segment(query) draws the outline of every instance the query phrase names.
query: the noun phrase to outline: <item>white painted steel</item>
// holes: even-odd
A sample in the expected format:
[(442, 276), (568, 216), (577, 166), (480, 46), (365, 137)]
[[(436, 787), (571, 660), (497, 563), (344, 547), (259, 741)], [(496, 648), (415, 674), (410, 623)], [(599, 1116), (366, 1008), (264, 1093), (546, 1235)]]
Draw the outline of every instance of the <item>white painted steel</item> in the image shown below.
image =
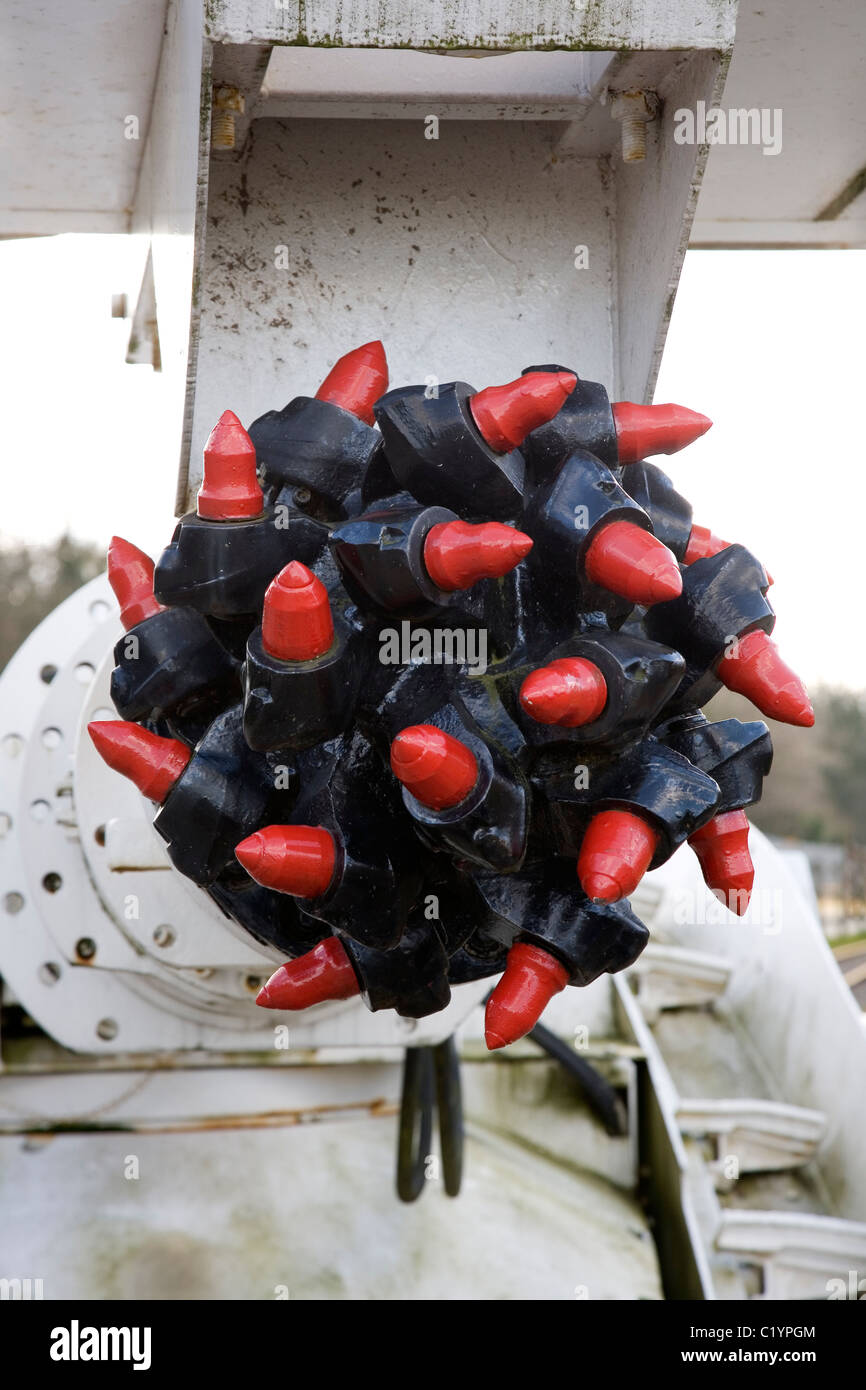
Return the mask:
[(846, 1221), (809, 1213), (788, 1213), (755, 1210), (722, 1212), (716, 1239), (719, 1250), (761, 1267), (764, 1300), (787, 1301), (826, 1299), (832, 1294), (836, 1300), (861, 1299), (866, 1288), (863, 1271), (866, 1266), (866, 1223)]
[(653, 876), (665, 890), (655, 917), (650, 923), (657, 940), (694, 950), (725, 954), (731, 966), (731, 978), (723, 1000), (714, 1007), (740, 1033), (769, 1076), (775, 1098), (824, 1113), (829, 1123), (819, 1153), (821, 1172), (835, 1214), (866, 1221), (866, 1172), (861, 1161), (866, 1139), (866, 1120), (861, 1101), (866, 1089), (866, 1045), (860, 1011), (837, 966), (817, 918), (781, 854), (753, 826), (749, 842), (757, 872), (752, 904), (743, 919), (734, 919), (705, 891), (695, 859), (681, 852)]
[(862, 191), (830, 221), (815, 221), (866, 165), (866, 9), (861, 0), (750, 0), (739, 7), (735, 48), (722, 104), (723, 109), (781, 111), (782, 153), (765, 156), (757, 145), (713, 146), (692, 235), (694, 245), (863, 246), (866, 242), (866, 194)]
[[(60, 232), (127, 232), (150, 117), (152, 96), (163, 36), (166, 0), (15, 0), (6, 0), (0, 20), (0, 120), (4, 134), (0, 146), (0, 235), (33, 235)], [(126, 124), (132, 116), (138, 126)]]
[(717, 1145), (718, 1159), (730, 1154), (737, 1155), (739, 1173), (791, 1169), (799, 1167), (813, 1159), (827, 1128), (826, 1116), (822, 1112), (764, 1099), (744, 1099), (722, 1100), (694, 1098), (680, 1099), (677, 1110), (677, 1120), (682, 1133), (691, 1137), (711, 1137)]
[[(672, 145), (664, 118), (644, 165), (626, 167), (604, 153), (619, 146), (619, 126), (597, 105), (565, 144), (561, 124), (537, 120), (441, 122), (438, 140), (426, 139), (424, 120), (256, 120), (242, 161), (213, 160), (210, 177), (208, 235), (199, 274), (200, 327), (188, 490), (181, 470), (181, 510), (199, 484), (204, 439), (227, 404), (246, 422), (297, 394), (313, 394), (335, 358), (357, 343), (381, 336), (388, 352), (392, 383), (465, 379), (478, 386), (511, 379), (530, 363), (558, 361), (607, 384), (616, 396), (641, 400), (651, 394), (687, 238), (700, 172), (700, 151)], [(677, 102), (716, 92), (722, 71), (718, 54), (655, 55), (655, 72)]]
[[(463, 1193), (455, 1202), (443, 1196), (441, 1180), (431, 1179), (420, 1201), (409, 1207), (397, 1202), (393, 1192), (394, 1121), (385, 1111), (381, 1118), (356, 1117), (277, 1130), (147, 1136), (130, 1134), (56, 1137), (50, 1144), (0, 1137), (0, 1173), (16, 1194), (4, 1217), (5, 1270), (44, 1278), (44, 1298), (328, 1300), (548, 1300), (559, 1301), (657, 1299), (663, 1297), (657, 1259), (646, 1217), (635, 1197), (591, 1174), (580, 1174), (474, 1124), (469, 1130)], [(130, 1154), (139, 1158), (139, 1180), (127, 1180)]]
[(409, 5), (402, 0), (305, 0), (304, 5), (274, 4), (273, 0), (211, 0), (206, 13), (206, 32), (214, 42), (247, 43), (256, 40), (285, 43), (408, 48), (517, 50), (550, 47), (598, 50), (621, 48), (629, 49), (726, 48), (733, 42), (737, 0), (572, 0), (418, 0)]
[[(730, 50), (736, 29), (736, 51), (724, 107), (782, 110), (785, 136), (782, 156), (766, 159), (756, 147), (714, 147), (693, 239), (696, 245), (863, 245), (866, 241), (866, 192), (861, 191), (829, 223), (814, 220), (862, 170), (866, 113), (862, 99), (866, 29), (866, 12), (858, 0), (742, 0), (738, 10), (735, 0), (608, 0), (604, 3), (533, 0), (456, 4), (441, 0), (419, 3), (319, 0), (293, 7), (270, 0), (224, 0), (204, 7), (205, 36), (226, 54), (276, 45), (276, 57), (303, 66), (318, 58), (338, 72), (351, 47), (371, 45), (360, 57), (378, 77), (376, 49), (401, 46), (407, 73), (426, 60), (457, 66), (456, 53), (510, 53), (509, 62), (551, 62), (551, 74), (568, 58), (591, 70), (609, 52)], [(126, 231), (150, 176), (142, 160), (150, 130), (171, 129), (165, 105), (194, 103), (192, 128), (197, 128), (202, 9), (196, 0), (79, 1), (74, 6), (53, 0), (30, 6), (17, 1), (6, 8), (0, 52), (0, 112), (10, 137), (5, 143), (0, 233), (8, 236), (68, 231)], [(169, 101), (156, 77), (165, 22), (164, 74), (174, 66)], [(199, 33), (197, 60), (181, 34), (189, 22)], [(139, 140), (125, 139), (123, 122), (131, 114), (139, 120)], [(327, 99), (327, 83), (315, 95)]]
[(450, 56), (395, 49), (311, 49), (277, 46), (272, 50), (256, 108), (257, 116), (293, 117), (320, 116), (383, 118), (425, 117), (429, 112), (450, 119), (516, 119), (571, 120), (591, 103), (594, 91), (613, 59), (614, 54), (552, 51)]

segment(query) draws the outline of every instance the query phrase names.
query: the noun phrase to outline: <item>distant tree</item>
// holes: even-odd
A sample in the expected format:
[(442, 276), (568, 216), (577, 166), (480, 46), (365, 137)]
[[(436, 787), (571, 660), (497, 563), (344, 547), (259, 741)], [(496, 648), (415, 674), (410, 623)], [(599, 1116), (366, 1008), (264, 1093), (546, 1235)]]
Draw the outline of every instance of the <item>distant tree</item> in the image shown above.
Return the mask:
[[(812, 729), (797, 728), (766, 719), (774, 742), (774, 759), (770, 775), (764, 780), (762, 800), (748, 810), (749, 818), (767, 834), (796, 839), (866, 845), (866, 761), (866, 694), (820, 689), (812, 692), (816, 721)], [(717, 720), (734, 717), (747, 722), (763, 717), (745, 698), (724, 690), (707, 705), (708, 718)]]
[(31, 631), (65, 598), (105, 568), (104, 552), (93, 543), (76, 540), (67, 533), (61, 536), (54, 544), (34, 546), (19, 542), (0, 544), (0, 594), (4, 595), (0, 609), (0, 670), (5, 665)]
[(828, 792), (838, 812), (848, 821), (851, 841), (866, 843), (866, 694), (846, 691), (829, 691), (824, 698), (824, 743), (826, 750), (826, 762), (823, 773)]

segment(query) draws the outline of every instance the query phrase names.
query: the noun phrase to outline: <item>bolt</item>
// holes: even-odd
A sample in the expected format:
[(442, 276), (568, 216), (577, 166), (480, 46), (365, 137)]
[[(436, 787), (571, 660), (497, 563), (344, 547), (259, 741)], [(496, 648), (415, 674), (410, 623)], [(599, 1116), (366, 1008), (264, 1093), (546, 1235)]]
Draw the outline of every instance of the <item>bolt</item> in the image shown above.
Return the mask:
[(78, 940), (75, 948), (78, 958), (82, 960), (91, 960), (95, 957), (97, 949), (95, 941), (91, 938), (87, 937), (83, 937)]
[(611, 100), (611, 117), (621, 122), (622, 152), (624, 162), (638, 162), (645, 159), (647, 146), (646, 125), (656, 117), (659, 107), (658, 97), (652, 92), (634, 91), (616, 94)]
[(212, 134), (211, 143), (213, 150), (233, 150), (235, 146), (235, 115), (244, 113), (246, 100), (237, 88), (229, 86), (219, 86), (214, 89), (213, 96)]

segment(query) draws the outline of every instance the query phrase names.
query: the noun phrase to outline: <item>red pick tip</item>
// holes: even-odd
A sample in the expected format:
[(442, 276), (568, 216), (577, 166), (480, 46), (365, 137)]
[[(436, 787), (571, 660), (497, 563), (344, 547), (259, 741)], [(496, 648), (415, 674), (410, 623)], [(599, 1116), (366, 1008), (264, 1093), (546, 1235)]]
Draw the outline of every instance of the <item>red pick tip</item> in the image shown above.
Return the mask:
[(161, 804), (165, 799), (187, 765), (192, 755), (191, 750), (180, 741), (156, 735), (130, 721), (96, 721), (88, 724), (88, 732), (98, 752), (109, 767), (129, 778), (144, 796)]
[(337, 937), (329, 937), (305, 954), (281, 966), (269, 979), (257, 995), (256, 1002), (261, 1007), (285, 1010), (301, 1010), (329, 1000), (344, 1000), (360, 993), (359, 983), (345, 949)]
[(712, 425), (712, 421), (704, 415), (676, 404), (645, 405), (624, 401), (611, 404), (618, 444), (619, 464), (626, 465), (640, 461), (648, 456), (675, 453), (701, 437)]
[(745, 696), (767, 717), (802, 727), (811, 727), (815, 721), (814, 711), (803, 683), (782, 659), (775, 645), (764, 631), (754, 630), (738, 640), (716, 665), (716, 674), (727, 688)]
[(150, 557), (127, 540), (114, 536), (110, 542), (107, 559), (109, 582), (120, 607), (121, 622), (127, 631), (139, 623), (163, 610), (153, 594), (154, 563)]
[(649, 867), (660, 837), (639, 815), (623, 810), (607, 810), (596, 814), (589, 822), (581, 846), (577, 868), (579, 878), (586, 896), (597, 902), (614, 902), (632, 893)]
[(387, 391), (389, 378), (387, 361), (383, 344), (377, 340), (365, 344), (347, 353), (338, 360), (316, 393), (316, 398), (338, 406), (370, 425), (374, 424), (373, 405)]
[(684, 558), (684, 564), (691, 564), (698, 560), (711, 557), (728, 548), (730, 543), (718, 537), (710, 529), (693, 524)]
[(534, 544), (530, 536), (498, 521), (473, 524), (457, 520), (436, 525), (427, 534), (424, 545), (424, 564), (435, 586), (446, 592), (468, 589), (480, 579), (500, 577), (511, 571), (526, 556)]
[(334, 625), (327, 591), (321, 580), (299, 561), (291, 561), (273, 580), (265, 593), (262, 624), (262, 642), (266, 651), (279, 660), (299, 662), (312, 660), (328, 651), (334, 641)]
[(506, 967), (487, 1004), (485, 1019), (485, 1039), (488, 1050), (495, 1050), (514, 1042), (532, 1030), (552, 997), (567, 985), (569, 977), (566, 967), (545, 950), (529, 943), (516, 942), (508, 952)]
[(415, 798), (429, 808), (439, 810), (452, 807), (462, 802), (475, 786), (478, 776), (478, 763), (473, 753), (462, 742), (432, 725), (422, 724), (405, 728), (392, 742), (390, 760), (393, 773)]
[(595, 720), (603, 710), (607, 699), (607, 685), (601, 672), (595, 664), (581, 658), (562, 658), (532, 672), (523, 682), (519, 696), (521, 705), (526, 714), (539, 723), (570, 728), (582, 726)]
[(614, 520), (602, 528), (591, 540), (585, 556), (585, 571), (591, 581), (633, 603), (647, 606), (677, 598), (682, 590), (682, 577), (675, 557), (665, 545), (649, 532), (631, 522)]
[[(711, 557), (730, 547), (731, 543), (718, 537), (707, 528), (693, 524), (683, 562), (688, 565), (698, 560)], [(765, 567), (769, 588), (773, 583), (773, 577)]]
[(743, 809), (717, 815), (706, 825), (689, 837), (689, 843), (697, 856), (706, 885), (737, 915), (744, 915), (749, 903), (755, 872), (748, 846), (749, 822)]
[(210, 434), (204, 449), (204, 467), (203, 480), (197, 496), (197, 513), (202, 518), (219, 521), (238, 520), (258, 516), (263, 510), (263, 495), (257, 479), (255, 448), (248, 434), (235, 414), (228, 409), (222, 415)]
[(577, 377), (571, 372), (536, 372), (527, 374), (505, 385), (487, 388), (470, 397), (469, 406), (477, 428), (490, 447), (500, 453), (506, 453), (520, 446), (529, 433), (555, 416), (577, 383)]
[(236, 857), (252, 878), (262, 886), (301, 898), (312, 899), (324, 896), (334, 877), (336, 859), (336, 847), (334, 838), (329, 831), (321, 827), (296, 825), (270, 825), (251, 835), (236, 846)]

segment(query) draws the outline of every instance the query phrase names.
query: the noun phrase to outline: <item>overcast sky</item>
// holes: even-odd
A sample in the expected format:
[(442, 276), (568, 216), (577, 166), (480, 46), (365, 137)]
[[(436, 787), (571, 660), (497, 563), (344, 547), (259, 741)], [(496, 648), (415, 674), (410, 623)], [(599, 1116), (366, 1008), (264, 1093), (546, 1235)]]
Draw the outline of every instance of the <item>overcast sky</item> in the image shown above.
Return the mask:
[[(866, 317), (866, 251), (690, 252), (678, 294), (655, 400), (678, 401), (713, 417), (715, 427), (691, 448), (670, 460), (656, 459), (693, 503), (696, 521), (753, 549), (775, 575), (771, 597), (780, 615), (775, 634), (784, 656), (807, 681), (866, 687), (866, 642), (861, 580), (866, 502), (864, 429), (866, 390), (863, 327)], [(136, 251), (124, 237), (58, 237), (0, 243), (0, 301), (4, 305), (0, 365), (4, 387), (2, 539), (52, 540), (65, 529), (103, 545), (116, 529), (155, 554), (171, 535), (177, 448), (152, 444), (166, 434), (163, 379), (148, 367), (124, 365), (129, 323), (110, 319), (110, 296), (126, 281), (121, 267)], [(132, 479), (141, 481), (130, 508)]]

